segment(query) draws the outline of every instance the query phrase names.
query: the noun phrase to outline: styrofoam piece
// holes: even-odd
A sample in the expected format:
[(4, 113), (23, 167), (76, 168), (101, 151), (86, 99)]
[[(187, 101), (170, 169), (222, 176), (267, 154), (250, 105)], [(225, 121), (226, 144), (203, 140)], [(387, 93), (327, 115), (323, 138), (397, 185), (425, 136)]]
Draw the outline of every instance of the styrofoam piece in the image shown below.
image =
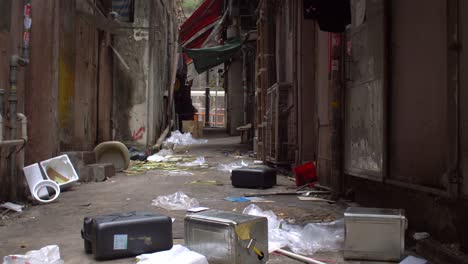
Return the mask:
[(63, 183), (56, 181), (60, 187), (61, 190), (65, 190), (75, 184), (79, 179), (79, 177), (74, 168), (68, 156), (69, 155), (63, 155), (39, 162), (47, 179), (53, 180), (53, 177), (48, 174), (48, 169), (51, 168), (59, 174), (64, 177), (68, 179), (68, 181)]
[[(45, 180), (38, 182), (33, 188), (33, 198), (38, 201), (42, 203), (50, 203), (54, 201), (59, 197), (60, 193), (60, 187), (55, 181), (49, 180)], [(54, 197), (49, 197), (49, 199), (43, 199), (39, 197), (38, 197), (37, 193), (43, 189), (47, 189), (47, 187), (54, 189), (55, 193)]]
[[(29, 166), (23, 168), (23, 171), (26, 178), (31, 195), (33, 195), (33, 189), (36, 184), (44, 180), (41, 170), (38, 163), (36, 163)], [(37, 196), (41, 198), (45, 198), (49, 196), (49, 194), (47, 190), (47, 188), (42, 188), (37, 195)]]

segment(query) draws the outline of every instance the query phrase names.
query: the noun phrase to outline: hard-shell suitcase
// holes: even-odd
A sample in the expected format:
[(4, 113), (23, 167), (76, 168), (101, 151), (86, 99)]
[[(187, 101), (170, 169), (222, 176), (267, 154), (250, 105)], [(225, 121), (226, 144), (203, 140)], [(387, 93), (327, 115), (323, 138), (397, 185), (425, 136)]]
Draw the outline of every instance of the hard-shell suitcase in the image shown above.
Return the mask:
[(203, 212), (186, 216), (184, 224), (185, 230), (185, 243), (188, 248), (207, 257), (210, 264), (265, 264), (268, 260), (268, 227), (267, 218), (237, 213), (213, 210)]
[(232, 170), (231, 181), (233, 186), (240, 188), (270, 188), (276, 185), (277, 181), (277, 175), (276, 170), (271, 168), (265, 167), (261, 167), (257, 168), (241, 168)]
[(81, 232), (86, 253), (93, 254), (95, 258), (99, 260), (120, 258), (136, 256), (140, 254), (149, 253), (171, 249), (173, 245), (172, 232), (172, 221), (170, 217), (155, 213), (141, 212), (132, 212), (128, 213), (122, 213), (96, 216), (92, 217), (85, 217), (83, 228)]

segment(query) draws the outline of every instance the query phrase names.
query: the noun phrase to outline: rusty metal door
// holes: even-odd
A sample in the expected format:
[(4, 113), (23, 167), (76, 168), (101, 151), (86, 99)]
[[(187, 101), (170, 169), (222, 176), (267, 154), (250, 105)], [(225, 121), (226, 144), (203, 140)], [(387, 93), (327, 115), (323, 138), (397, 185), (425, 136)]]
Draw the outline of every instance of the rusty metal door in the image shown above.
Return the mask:
[(345, 108), (344, 147), (344, 172), (350, 175), (381, 181), (383, 180), (385, 154), (384, 126), (385, 116), (384, 109), (385, 51), (385, 35), (384, 0), (352, 0), (352, 7), (353, 16), (352, 26), (347, 35), (346, 66)]

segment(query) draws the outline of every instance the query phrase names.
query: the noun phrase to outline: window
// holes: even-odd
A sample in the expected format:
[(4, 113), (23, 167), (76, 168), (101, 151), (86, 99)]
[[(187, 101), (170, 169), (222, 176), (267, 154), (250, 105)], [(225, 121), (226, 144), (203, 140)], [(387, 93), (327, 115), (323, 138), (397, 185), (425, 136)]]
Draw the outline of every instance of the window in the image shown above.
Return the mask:
[(126, 22), (130, 23), (134, 22), (134, 18), (135, 0), (112, 0), (112, 11), (116, 13), (118, 15), (117, 19), (122, 22)]

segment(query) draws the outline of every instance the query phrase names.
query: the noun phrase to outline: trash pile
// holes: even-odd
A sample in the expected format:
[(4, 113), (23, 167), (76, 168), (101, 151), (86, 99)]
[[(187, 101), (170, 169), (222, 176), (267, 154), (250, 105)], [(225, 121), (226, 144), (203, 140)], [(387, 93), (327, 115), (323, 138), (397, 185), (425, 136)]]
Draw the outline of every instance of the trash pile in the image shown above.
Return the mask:
[(268, 249), (270, 253), (285, 247), (289, 247), (294, 252), (298, 254), (308, 255), (312, 255), (319, 251), (337, 251), (343, 248), (344, 236), (344, 220), (342, 219), (328, 223), (320, 223), (308, 224), (303, 227), (296, 225), (292, 225), (279, 218), (271, 211), (264, 211), (256, 205), (252, 204), (244, 209), (243, 213), (246, 214), (268, 218)]
[(3, 260), (3, 264), (62, 264), (65, 262), (61, 259), (59, 247), (54, 245), (44, 247), (39, 250), (28, 251), (25, 255), (13, 255), (5, 256)]
[(231, 173), (233, 170), (249, 166), (249, 164), (243, 160), (240, 160), (242, 161), (226, 164), (218, 164), (217, 169), (219, 171), (223, 172), (227, 172)]
[(205, 144), (209, 141), (205, 139), (195, 139), (193, 138), (191, 133), (189, 132), (185, 133), (181, 133), (181, 132), (177, 130), (172, 132), (171, 131), (171, 135), (163, 144), (163, 145), (171, 147), (179, 145), (182, 146), (187, 146), (194, 145)]
[(159, 196), (155, 199), (152, 201), (152, 205), (158, 207), (168, 210), (187, 210), (191, 208), (197, 207), (200, 205), (199, 204), (198, 200), (194, 198), (190, 198), (189, 196), (182, 192), (177, 192), (173, 194), (165, 196)]

